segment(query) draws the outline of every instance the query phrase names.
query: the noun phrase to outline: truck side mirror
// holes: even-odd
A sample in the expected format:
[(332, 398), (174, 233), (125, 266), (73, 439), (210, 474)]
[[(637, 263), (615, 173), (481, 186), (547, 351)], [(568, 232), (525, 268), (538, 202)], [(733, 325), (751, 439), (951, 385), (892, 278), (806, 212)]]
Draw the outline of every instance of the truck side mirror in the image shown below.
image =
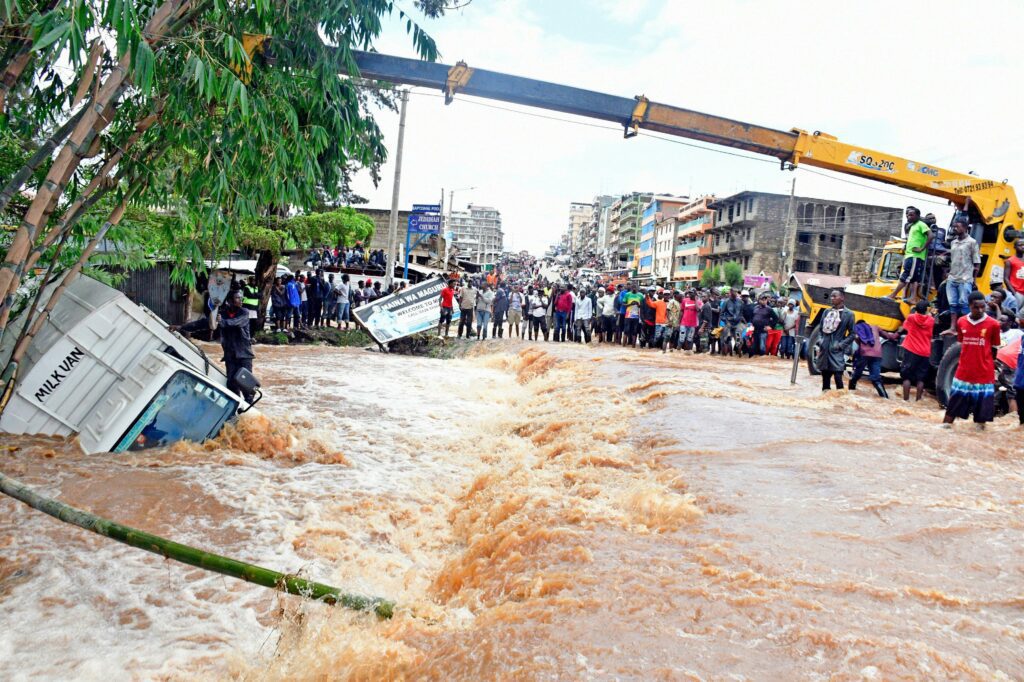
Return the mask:
[(243, 393), (249, 394), (254, 393), (259, 389), (261, 385), (258, 379), (246, 368), (240, 368), (234, 376), (235, 383), (241, 388)]

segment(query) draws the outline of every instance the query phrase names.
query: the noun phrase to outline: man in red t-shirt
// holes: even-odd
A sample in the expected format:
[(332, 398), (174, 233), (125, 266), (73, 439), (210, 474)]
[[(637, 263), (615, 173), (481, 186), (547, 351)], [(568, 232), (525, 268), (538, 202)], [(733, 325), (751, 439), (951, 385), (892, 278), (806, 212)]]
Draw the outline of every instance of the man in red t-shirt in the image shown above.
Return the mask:
[(1007, 292), (1015, 296), (1018, 304), (1018, 309), (1024, 308), (1024, 271), (1024, 239), (1017, 239), (1014, 245), (1016, 256), (1007, 259), (1004, 269), (1004, 282)]
[[(934, 318), (927, 314), (928, 304), (924, 301), (918, 301), (913, 311), (904, 321), (900, 329), (906, 332), (902, 344), (903, 352), (900, 373), (903, 383), (903, 399), (908, 402), (912, 386), (916, 385), (916, 400), (920, 402), (924, 393), (924, 384), (930, 368), (931, 345), (934, 327)], [(892, 340), (899, 340), (899, 330), (894, 334), (881, 331), (881, 334)]]
[[(440, 311), (440, 316), (438, 326), (438, 336), (442, 338), (447, 338), (452, 320), (453, 316), (455, 289), (456, 280), (451, 279), (441, 291), (439, 299)], [(442, 326), (445, 328), (442, 334)]]
[(957, 319), (957, 333), (961, 348), (958, 367), (953, 380), (943, 424), (949, 429), (956, 418), (966, 419), (971, 414), (978, 429), (984, 429), (984, 424), (994, 419), (994, 360), (996, 349), (1000, 344), (1000, 324), (985, 314), (986, 301), (982, 292), (973, 292), (969, 298), (970, 314)]

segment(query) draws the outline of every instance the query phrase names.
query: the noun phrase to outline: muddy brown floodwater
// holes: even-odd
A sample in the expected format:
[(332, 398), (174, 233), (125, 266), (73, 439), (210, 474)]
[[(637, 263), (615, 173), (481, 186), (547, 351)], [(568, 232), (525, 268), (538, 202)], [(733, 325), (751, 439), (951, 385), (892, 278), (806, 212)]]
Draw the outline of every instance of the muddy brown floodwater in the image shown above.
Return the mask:
[(236, 679), (240, 680), (411, 679), (830, 679), (1024, 679), (1024, 458), (1015, 419), (1003, 418), (979, 436), (967, 423), (942, 431), (936, 403), (883, 402), (869, 392), (820, 394), (806, 374), (791, 388), (785, 363), (548, 344), (490, 342), (466, 359), (444, 361), (319, 348), (260, 348), (257, 367), (267, 391), (262, 418), (248, 419), (214, 442), (143, 454), (85, 456), (61, 440), (3, 438), (0, 470), (76, 506), (210, 550), (399, 602), (391, 622), (310, 603), (167, 561), (66, 526), (7, 498), (0, 500), (0, 679)]

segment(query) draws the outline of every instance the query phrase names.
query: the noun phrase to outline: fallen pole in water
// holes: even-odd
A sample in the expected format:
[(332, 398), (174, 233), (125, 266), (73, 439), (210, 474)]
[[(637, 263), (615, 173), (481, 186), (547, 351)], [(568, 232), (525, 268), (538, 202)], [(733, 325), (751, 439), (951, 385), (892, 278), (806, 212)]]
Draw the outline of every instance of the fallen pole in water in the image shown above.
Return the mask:
[(290, 594), (362, 611), (374, 611), (380, 618), (392, 618), (395, 603), (383, 599), (343, 593), (337, 588), (210, 553), (120, 524), (41, 495), (17, 481), (0, 473), (0, 491), (7, 495), (60, 520), (136, 548), (158, 554), (166, 558), (270, 588), (281, 589)]

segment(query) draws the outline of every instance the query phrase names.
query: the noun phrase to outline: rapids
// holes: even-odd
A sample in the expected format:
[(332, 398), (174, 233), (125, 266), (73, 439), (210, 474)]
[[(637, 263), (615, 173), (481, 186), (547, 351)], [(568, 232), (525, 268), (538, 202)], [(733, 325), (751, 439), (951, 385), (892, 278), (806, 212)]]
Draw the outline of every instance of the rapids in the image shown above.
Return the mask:
[(366, 594), (393, 598), (400, 606), (391, 622), (312, 603), (175, 563), (72, 528), (7, 498), (0, 499), (0, 679), (236, 679), (240, 680), (407, 679), (1023, 679), (1024, 675), (1024, 464), (1015, 418), (1001, 418), (982, 435), (963, 422), (945, 432), (935, 402), (881, 401), (867, 385), (856, 394), (820, 394), (806, 374), (791, 388), (786, 363), (493, 340), (465, 359), (444, 361), (326, 348), (259, 348), (255, 367), (267, 392), (260, 417), (246, 419), (213, 442), (139, 454), (82, 456), (73, 443), (49, 439), (2, 437), (0, 470), (72, 505), (199, 547)]

